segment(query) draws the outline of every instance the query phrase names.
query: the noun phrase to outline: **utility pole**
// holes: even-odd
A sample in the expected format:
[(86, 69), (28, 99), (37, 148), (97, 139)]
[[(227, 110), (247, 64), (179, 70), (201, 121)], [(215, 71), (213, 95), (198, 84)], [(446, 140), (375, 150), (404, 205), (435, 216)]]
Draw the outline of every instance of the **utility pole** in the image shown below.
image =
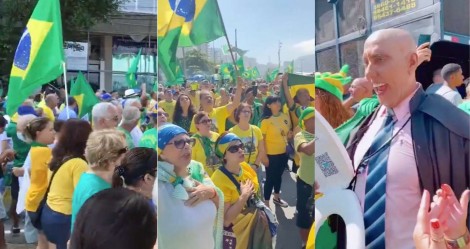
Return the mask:
[[(235, 48), (238, 49), (237, 40), (237, 29), (235, 29)], [(237, 52), (235, 52), (235, 60), (237, 60)]]
[(279, 40), (278, 55), (278, 68), (280, 71), (281, 59), (281, 55), (280, 57), (282, 44)]

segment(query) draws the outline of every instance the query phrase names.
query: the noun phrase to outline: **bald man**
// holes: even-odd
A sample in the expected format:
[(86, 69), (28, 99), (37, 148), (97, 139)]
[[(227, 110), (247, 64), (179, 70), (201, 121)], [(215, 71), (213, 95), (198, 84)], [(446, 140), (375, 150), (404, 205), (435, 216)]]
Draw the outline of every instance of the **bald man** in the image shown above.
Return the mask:
[(356, 111), (359, 106), (360, 105), (358, 105), (360, 101), (366, 98), (371, 98), (373, 95), (373, 90), (372, 83), (365, 78), (356, 78), (350, 85), (348, 89), (349, 94), (350, 92), (350, 97), (342, 103), (344, 107), (349, 108), (354, 112), (356, 112)]
[(43, 108), (44, 115), (52, 121), (55, 121), (56, 111), (57, 106), (59, 102), (59, 98), (56, 94), (52, 93), (53, 94), (48, 94), (45, 98), (45, 105), (43, 106), (39, 106)]
[[(380, 104), (350, 133), (346, 146), (349, 155), (358, 173), (355, 185), (355, 191), (364, 209), (364, 221), (366, 229), (366, 247), (371, 249), (380, 248), (414, 248), (413, 232), (423, 190), (433, 193), (444, 183), (450, 184), (458, 196), (470, 185), (470, 116), (439, 96), (426, 94), (420, 84), (416, 82), (415, 72), (422, 59), (418, 54), (415, 41), (407, 31), (398, 29), (385, 29), (372, 33), (365, 42), (363, 58), (365, 65), (365, 75), (367, 80), (371, 82)], [(455, 240), (467, 233), (467, 227), (463, 224), (455, 234), (445, 234), (450, 239)]]

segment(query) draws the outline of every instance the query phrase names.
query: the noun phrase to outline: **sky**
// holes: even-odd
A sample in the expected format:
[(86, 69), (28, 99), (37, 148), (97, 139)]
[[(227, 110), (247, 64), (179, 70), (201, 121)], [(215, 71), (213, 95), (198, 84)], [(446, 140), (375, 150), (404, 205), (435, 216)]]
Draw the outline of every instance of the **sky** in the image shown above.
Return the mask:
[[(265, 64), (270, 61), (277, 64), (278, 60), (278, 54), (279, 40), (282, 44), (281, 51), (281, 63), (284, 61), (290, 61), (304, 55), (309, 55), (314, 53), (314, 7), (314, 0), (220, 0), (218, 1), (229, 39), (231, 44), (235, 45), (235, 29), (237, 29), (237, 44), (240, 49), (248, 50), (247, 57), (252, 57), (256, 58), (258, 63)], [(220, 38), (215, 41), (215, 47), (222, 47), (226, 42), (225, 38)]]

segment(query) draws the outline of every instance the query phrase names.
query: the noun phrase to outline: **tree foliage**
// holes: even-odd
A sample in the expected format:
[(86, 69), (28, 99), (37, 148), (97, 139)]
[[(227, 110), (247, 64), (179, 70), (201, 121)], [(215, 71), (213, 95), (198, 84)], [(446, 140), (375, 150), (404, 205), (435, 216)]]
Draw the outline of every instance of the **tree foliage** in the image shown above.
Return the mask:
[[(209, 60), (208, 55), (196, 49), (193, 49), (185, 53), (186, 67), (186, 71), (188, 76), (196, 74), (209, 74), (213, 73), (214, 64)], [(183, 62), (182, 65), (184, 65)]]
[[(7, 80), (10, 73), (12, 62), (16, 48), (22, 33), (38, 1), (39, 0), (0, 0), (0, 80), (2, 77), (4, 82)], [(127, 0), (60, 0), (62, 21), (64, 40), (73, 40), (81, 31), (85, 31), (98, 23), (107, 22), (112, 15), (117, 13), (120, 4)]]

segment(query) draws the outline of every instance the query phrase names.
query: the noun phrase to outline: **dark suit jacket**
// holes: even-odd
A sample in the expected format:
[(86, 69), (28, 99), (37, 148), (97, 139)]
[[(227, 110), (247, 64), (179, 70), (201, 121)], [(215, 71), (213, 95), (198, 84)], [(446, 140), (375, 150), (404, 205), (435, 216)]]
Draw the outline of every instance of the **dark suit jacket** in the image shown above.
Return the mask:
[[(417, 91), (410, 102), (411, 122), (411, 130), (414, 150), (420, 185), (421, 189), (427, 189), (433, 195), (436, 190), (440, 188), (441, 184), (446, 183), (452, 187), (458, 198), (464, 190), (470, 187), (470, 115), (459, 109), (442, 97), (438, 95), (425, 93), (421, 87)], [(350, 143), (347, 147), (348, 153), (353, 160), (355, 151), (360, 140), (368, 129), (369, 122), (372, 120), (379, 108), (375, 111), (364, 120), (355, 134), (351, 134), (352, 138)]]

